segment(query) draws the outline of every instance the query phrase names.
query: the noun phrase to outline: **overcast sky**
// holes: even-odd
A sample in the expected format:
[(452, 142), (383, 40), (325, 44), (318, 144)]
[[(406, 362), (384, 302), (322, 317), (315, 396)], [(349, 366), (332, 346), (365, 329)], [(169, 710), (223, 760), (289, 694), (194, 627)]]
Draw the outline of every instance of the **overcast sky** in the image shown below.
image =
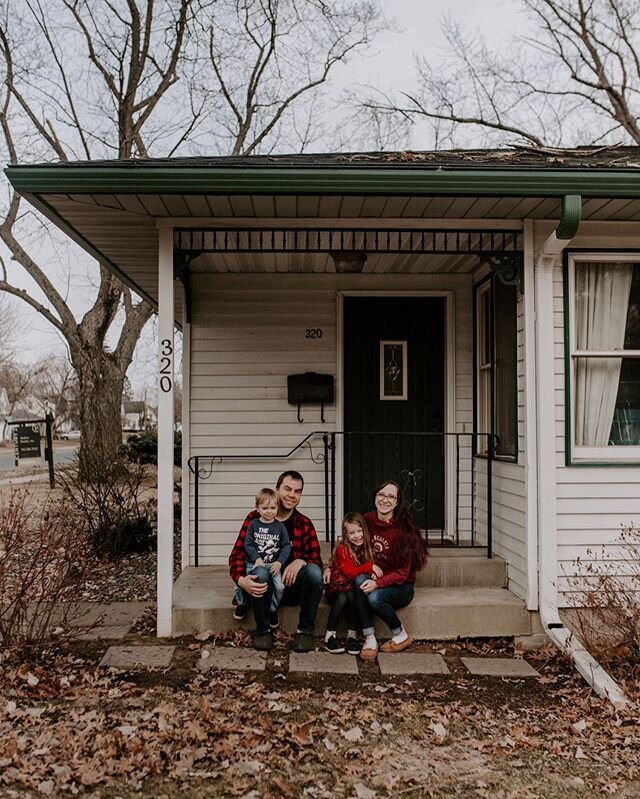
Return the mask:
[[(334, 77), (334, 93), (356, 84), (369, 84), (385, 90), (401, 87), (410, 88), (414, 80), (414, 55), (419, 54), (429, 56), (438, 62), (444, 53), (444, 40), (440, 28), (441, 21), (448, 14), (464, 22), (470, 31), (480, 31), (490, 45), (499, 46), (501, 42), (508, 43), (516, 32), (521, 32), (526, 22), (517, 0), (413, 0), (382, 0), (386, 15), (395, 21), (396, 30), (385, 32), (378, 37), (370, 54), (365, 57), (355, 58)], [(24, 359), (35, 360), (54, 352), (58, 354), (66, 353), (64, 343), (41, 317), (18, 302), (17, 306), (26, 327), (22, 348)], [(154, 330), (149, 329), (145, 339), (145, 345), (132, 365), (130, 375), (136, 396), (141, 396), (146, 384), (155, 392), (155, 347), (153, 341)], [(77, 282), (86, 284), (86, 278)]]

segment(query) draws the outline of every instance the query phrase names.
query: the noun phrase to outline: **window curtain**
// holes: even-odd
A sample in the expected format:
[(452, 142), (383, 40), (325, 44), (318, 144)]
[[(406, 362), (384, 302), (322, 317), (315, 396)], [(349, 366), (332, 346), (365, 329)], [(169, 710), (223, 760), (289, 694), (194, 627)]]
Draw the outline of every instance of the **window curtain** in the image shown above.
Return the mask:
[[(624, 345), (627, 315), (633, 271), (633, 263), (578, 263), (575, 270), (576, 314), (576, 349), (582, 350), (600, 351), (622, 349)], [(593, 447), (608, 446), (618, 391), (622, 358), (592, 358), (582, 357), (575, 360), (575, 445)]]

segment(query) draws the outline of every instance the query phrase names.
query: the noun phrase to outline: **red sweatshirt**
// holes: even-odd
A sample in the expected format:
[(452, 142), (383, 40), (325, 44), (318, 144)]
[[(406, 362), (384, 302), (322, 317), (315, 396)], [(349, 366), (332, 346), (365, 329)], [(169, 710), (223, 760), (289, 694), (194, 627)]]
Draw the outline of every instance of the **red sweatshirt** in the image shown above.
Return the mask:
[(375, 562), (383, 571), (382, 577), (377, 578), (377, 585), (381, 588), (396, 585), (400, 585), (406, 582), (415, 583), (416, 574), (411, 561), (402, 560), (398, 553), (398, 544), (402, 533), (393, 520), (386, 522), (380, 520), (375, 512), (368, 512), (364, 516), (369, 531), (374, 552)]
[(330, 582), (327, 587), (327, 593), (330, 594), (342, 591), (347, 591), (353, 588), (355, 579), (359, 574), (371, 574), (373, 566), (373, 562), (366, 562), (361, 565), (356, 565), (348, 548), (342, 544), (338, 544), (334, 552), (331, 564), (331, 575)]

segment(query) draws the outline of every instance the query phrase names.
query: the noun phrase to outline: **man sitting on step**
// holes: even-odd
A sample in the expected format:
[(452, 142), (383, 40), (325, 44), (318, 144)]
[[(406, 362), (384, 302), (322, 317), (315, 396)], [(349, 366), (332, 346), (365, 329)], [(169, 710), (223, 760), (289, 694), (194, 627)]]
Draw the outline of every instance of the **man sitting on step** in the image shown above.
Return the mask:
[[(309, 652), (313, 647), (313, 635), (317, 611), (323, 592), (322, 564), (318, 539), (314, 526), (310, 519), (296, 510), (303, 492), (304, 480), (300, 472), (289, 470), (279, 476), (276, 485), (279, 506), (276, 518), (284, 524), (288, 531), (292, 549), (290, 560), (285, 565), (282, 574), (285, 590), (281, 605), (301, 605), (298, 626), (294, 637), (293, 650), (297, 652)], [(256, 630), (253, 641), (256, 649), (267, 651), (273, 647), (272, 635), (269, 625), (269, 614), (271, 599), (271, 585), (267, 567), (256, 567), (250, 574), (246, 574), (246, 554), (244, 543), (249, 524), (258, 514), (254, 509), (246, 517), (229, 557), (229, 569), (232, 580), (245, 592), (252, 607), (256, 623)], [(244, 614), (240, 605), (234, 614), (235, 618), (242, 618)]]

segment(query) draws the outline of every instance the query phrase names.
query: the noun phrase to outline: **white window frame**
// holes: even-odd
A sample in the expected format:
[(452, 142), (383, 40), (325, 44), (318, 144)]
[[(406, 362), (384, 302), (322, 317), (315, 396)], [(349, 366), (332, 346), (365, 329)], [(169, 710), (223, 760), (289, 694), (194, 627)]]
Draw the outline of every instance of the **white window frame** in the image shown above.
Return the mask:
[[(387, 401), (402, 401), (408, 399), (408, 376), (407, 372), (408, 364), (408, 342), (405, 340), (380, 340), (379, 355), (380, 393), (380, 400)], [(385, 394), (384, 383), (385, 372), (384, 365), (384, 359), (385, 347), (386, 345), (400, 346), (402, 353), (402, 395), (389, 395)]]
[(576, 445), (575, 440), (576, 413), (575, 402), (576, 393), (575, 382), (576, 363), (579, 358), (588, 357), (619, 357), (622, 352), (624, 358), (640, 358), (640, 350), (600, 351), (579, 351), (576, 347), (576, 319), (575, 274), (576, 264), (583, 262), (617, 262), (626, 261), (640, 264), (640, 252), (580, 252), (568, 254), (567, 283), (569, 320), (568, 327), (568, 357), (566, 361), (566, 367), (569, 371), (570, 402), (567, 410), (570, 415), (570, 463), (593, 462), (628, 463), (640, 462), (640, 446), (624, 446), (588, 447)]

